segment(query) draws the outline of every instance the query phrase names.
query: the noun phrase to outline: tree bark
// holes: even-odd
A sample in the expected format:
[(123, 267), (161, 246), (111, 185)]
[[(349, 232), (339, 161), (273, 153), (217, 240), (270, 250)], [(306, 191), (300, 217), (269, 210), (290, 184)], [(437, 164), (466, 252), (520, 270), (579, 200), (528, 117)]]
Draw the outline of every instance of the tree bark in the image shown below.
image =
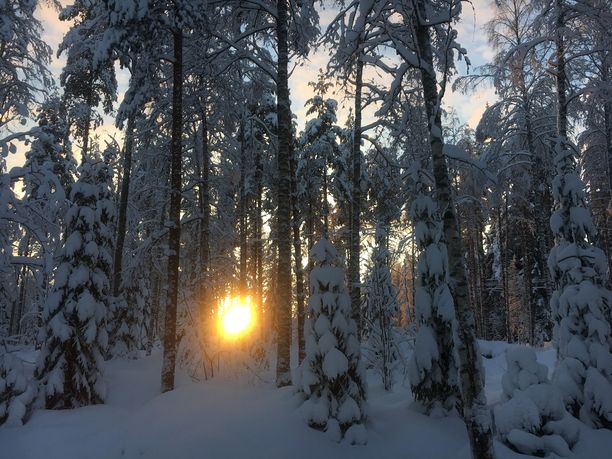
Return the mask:
[[(263, 192), (262, 177), (263, 177), (261, 148), (256, 148), (255, 155), (254, 190), (255, 188), (254, 204), (251, 209), (252, 231), (251, 259), (253, 287), (259, 322), (263, 323), (262, 319), (263, 311), (263, 263), (262, 256), (263, 252), (262, 235), (263, 229), (262, 212)], [(263, 333), (263, 326), (259, 328)]]
[(130, 115), (127, 123), (123, 162), (123, 175), (121, 185), (119, 209), (117, 221), (117, 232), (114, 256), (113, 277), (113, 296), (118, 297), (121, 286), (122, 264), (123, 251), (125, 240), (127, 216), (127, 210), (129, 194), (134, 134), (134, 115)]
[(463, 259), (463, 249), (450, 186), (447, 165), (443, 150), (442, 128), (436, 76), (433, 63), (431, 40), (428, 26), (418, 20), (418, 16), (427, 18), (424, 0), (418, 0), (419, 15), (415, 15), (417, 47), (421, 61), (420, 71), (428, 120), (437, 203), (443, 214), (444, 235), (448, 251), (449, 272), (458, 328), (457, 352), (459, 377), (464, 419), (467, 428), (472, 454), (475, 459), (492, 459), (494, 455), (491, 425), (491, 415), (486, 403), (480, 357), (476, 340), (474, 317), (468, 301), (467, 283)]
[(83, 134), (83, 146), (81, 152), (82, 162), (87, 155), (89, 151), (90, 130), (91, 124), (91, 120), (93, 93), (93, 82), (94, 78), (92, 74), (89, 80), (89, 85), (86, 102), (87, 104), (87, 112), (86, 121)]
[(278, 258), (277, 271), (277, 293), (276, 297), (277, 317), (277, 349), (276, 386), (281, 387), (291, 384), (290, 363), (291, 331), (291, 278), (290, 183), (290, 167), (289, 163), (291, 143), (291, 115), (288, 82), (288, 71), (287, 0), (277, 0), (277, 12), (276, 27), (278, 54), (277, 73), (277, 107), (278, 129), (278, 147), (277, 156), (278, 178), (277, 196), (278, 200), (277, 221)]
[(202, 167), (199, 187), (202, 217), (201, 226), (200, 243), (201, 269), (205, 276), (206, 276), (210, 269), (210, 247), (209, 243), (210, 237), (210, 186), (209, 182), (210, 166), (210, 156), (208, 140), (208, 126), (206, 109), (204, 109), (202, 115), (202, 136), (201, 140), (202, 144)]
[(560, 138), (567, 139), (567, 110), (566, 87), (566, 71), (565, 48), (563, 29), (565, 26), (565, 17), (563, 0), (556, 0), (556, 35), (555, 39), (556, 49), (556, 73), (557, 95), (557, 130)]
[(239, 290), (241, 296), (247, 291), (247, 226), (246, 203), (246, 159), (246, 148), (244, 136), (244, 116), (241, 117), (239, 132), (240, 154), (240, 164), (239, 201), (238, 209), (239, 217)]
[(301, 364), (305, 356), (305, 336), (304, 332), (305, 316), (305, 301), (304, 280), (302, 264), (302, 252), (300, 236), (300, 226), (301, 222), (300, 213), (297, 196), (297, 182), (295, 158), (294, 152), (292, 147), (290, 160), (291, 184), (292, 229), (293, 231), (293, 241), (296, 283), (297, 330), (298, 340), (298, 364)]
[(161, 393), (173, 390), (175, 370), (177, 341), (176, 332), (176, 325), (180, 250), (180, 238), (181, 234), (180, 217), (182, 182), (182, 148), (181, 141), (183, 124), (182, 109), (182, 92), (183, 80), (182, 70), (183, 62), (182, 49), (183, 43), (182, 30), (173, 32), (174, 55), (173, 68), (171, 153), (170, 199), (169, 222), (168, 251), (168, 291), (164, 324), (163, 354), (161, 384)]
[(354, 107), (355, 115), (353, 133), (352, 158), (353, 171), (352, 178), (351, 213), (350, 228), (350, 249), (348, 273), (348, 278), (349, 290), (351, 301), (352, 315), (358, 327), (358, 338), (361, 339), (362, 328), (361, 313), (360, 268), (360, 240), (361, 206), (361, 140), (362, 104), (361, 100), (363, 71), (363, 62), (359, 56), (356, 63), (355, 88), (355, 94)]

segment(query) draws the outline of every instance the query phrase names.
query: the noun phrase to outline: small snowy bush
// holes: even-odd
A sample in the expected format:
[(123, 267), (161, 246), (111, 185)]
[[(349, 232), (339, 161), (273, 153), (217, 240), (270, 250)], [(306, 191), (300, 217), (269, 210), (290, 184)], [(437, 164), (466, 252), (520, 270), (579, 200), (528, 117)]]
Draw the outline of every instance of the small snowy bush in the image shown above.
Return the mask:
[(0, 356), (0, 425), (6, 425), (17, 426), (22, 425), (28, 416), (33, 401), (36, 395), (36, 386), (30, 382), (24, 373), (24, 369), (21, 361), (8, 353)]
[(351, 315), (351, 302), (346, 290), (344, 273), (340, 267), (336, 266), (338, 256), (336, 250), (327, 239), (322, 239), (313, 246), (310, 255), (313, 266), (310, 276), (310, 296), (308, 304), (308, 317), (305, 324), (306, 348), (306, 356), (301, 369), (301, 388), (306, 398), (302, 408), (310, 426), (324, 431), (336, 441), (340, 441), (343, 437), (351, 444), (366, 443), (366, 433), (364, 423), (366, 417), (365, 408), (366, 393), (364, 372), (360, 359), (360, 346), (357, 336), (357, 326)]
[(506, 351), (507, 370), (502, 379), (503, 396), (504, 402), (496, 407), (494, 411), (497, 430), (501, 440), (514, 450), (524, 454), (543, 456), (553, 453), (559, 456), (570, 456), (571, 447), (577, 442), (579, 430), (576, 420), (566, 411), (561, 391), (548, 382), (546, 367), (537, 362), (534, 351), (530, 348), (514, 347)]

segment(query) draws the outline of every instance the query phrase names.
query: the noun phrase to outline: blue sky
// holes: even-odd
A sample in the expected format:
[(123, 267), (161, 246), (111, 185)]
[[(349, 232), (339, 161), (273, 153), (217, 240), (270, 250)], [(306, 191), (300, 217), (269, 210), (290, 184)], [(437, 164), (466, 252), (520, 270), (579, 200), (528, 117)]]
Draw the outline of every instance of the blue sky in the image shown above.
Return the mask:
[[(491, 18), (494, 3), (490, 0), (472, 0), (471, 5), (464, 2), (462, 20), (458, 25), (459, 41), (463, 47), (467, 49), (473, 68), (488, 62), (494, 56), (482, 27)], [(299, 128), (303, 128), (305, 121), (304, 103), (312, 96), (312, 90), (307, 83), (315, 79), (319, 69), (325, 67), (329, 55), (324, 49), (313, 53), (303, 65), (295, 69), (291, 77), (290, 83), (292, 103), (292, 109), (297, 118)], [(495, 100), (494, 91), (490, 88), (480, 88), (472, 94), (465, 95), (454, 92), (448, 88), (444, 102), (446, 108), (454, 108), (462, 121), (475, 128), (487, 103)], [(55, 53), (69, 24), (59, 21), (57, 12), (45, 4), (38, 12), (45, 28), (43, 38), (53, 49)], [(107, 135), (116, 133), (112, 118), (107, 117), (104, 124), (96, 131), (102, 138)], [(57, 79), (64, 63), (64, 58), (58, 58), (54, 55), (50, 68)], [(18, 152), (7, 159), (9, 168), (23, 163), (23, 151), (20, 147)], [(126, 72), (118, 72), (119, 89), (124, 91), (128, 84)], [(464, 62), (458, 62), (459, 75), (465, 75), (467, 71)], [(347, 108), (338, 110), (341, 124), (348, 112)], [(322, 13), (322, 24), (329, 20), (331, 11), (327, 10)]]

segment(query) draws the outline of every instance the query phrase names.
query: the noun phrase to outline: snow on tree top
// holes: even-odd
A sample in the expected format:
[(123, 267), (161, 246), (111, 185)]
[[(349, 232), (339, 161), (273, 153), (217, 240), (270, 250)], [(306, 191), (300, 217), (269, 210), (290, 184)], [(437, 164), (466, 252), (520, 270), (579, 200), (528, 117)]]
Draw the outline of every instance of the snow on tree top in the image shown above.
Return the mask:
[(320, 265), (334, 265), (337, 259), (338, 255), (337, 251), (333, 245), (327, 239), (323, 238), (314, 244), (311, 250), (309, 255), (312, 261)]

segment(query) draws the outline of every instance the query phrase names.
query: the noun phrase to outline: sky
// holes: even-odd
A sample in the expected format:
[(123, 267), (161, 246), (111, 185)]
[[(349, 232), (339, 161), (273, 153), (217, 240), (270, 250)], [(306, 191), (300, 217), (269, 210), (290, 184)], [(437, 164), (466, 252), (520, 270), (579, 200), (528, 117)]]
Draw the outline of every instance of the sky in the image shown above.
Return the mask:
[[(482, 26), (492, 17), (494, 3), (490, 0), (472, 0), (471, 3), (464, 2), (462, 20), (457, 26), (459, 43), (466, 49), (473, 68), (490, 61), (493, 56), (493, 51), (489, 46)], [(293, 112), (297, 118), (298, 130), (302, 129), (306, 121), (304, 104), (312, 95), (312, 89), (307, 83), (316, 79), (319, 69), (325, 68), (329, 54), (326, 50), (316, 50), (307, 60), (293, 70), (290, 80), (290, 87)], [(494, 90), (489, 87), (483, 87), (468, 95), (457, 93), (448, 88), (444, 98), (444, 106), (455, 110), (461, 121), (467, 123), (470, 127), (475, 128), (487, 104), (495, 100)], [(43, 37), (46, 43), (53, 49), (54, 55), (50, 67), (54, 76), (58, 81), (65, 60), (56, 56), (58, 47), (70, 24), (59, 20), (57, 11), (45, 2), (36, 14), (41, 19), (44, 28)], [(113, 134), (121, 137), (114, 126), (112, 117), (104, 117), (104, 124), (95, 131), (102, 138)], [(24, 158), (24, 147), (6, 159), (9, 168), (23, 164)], [(339, 104), (338, 117), (341, 125), (345, 119), (352, 101), (338, 100)], [(128, 80), (127, 72), (121, 70), (117, 73), (119, 92), (123, 91), (127, 88)], [(320, 12), (322, 28), (332, 19), (334, 12), (328, 9)], [(467, 74), (466, 64), (462, 60), (457, 66), (459, 75)], [(67, 0), (62, 0), (61, 4), (69, 4)]]

